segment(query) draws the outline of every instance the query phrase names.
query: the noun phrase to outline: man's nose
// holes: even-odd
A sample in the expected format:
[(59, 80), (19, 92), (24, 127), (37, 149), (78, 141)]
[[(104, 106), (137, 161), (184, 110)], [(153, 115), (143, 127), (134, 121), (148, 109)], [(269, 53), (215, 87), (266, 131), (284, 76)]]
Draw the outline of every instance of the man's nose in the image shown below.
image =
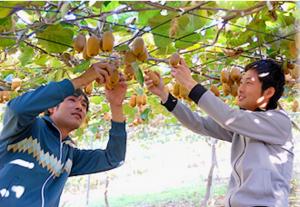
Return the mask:
[(83, 107), (80, 101), (77, 101), (76, 104), (76, 109), (82, 111), (83, 111)]

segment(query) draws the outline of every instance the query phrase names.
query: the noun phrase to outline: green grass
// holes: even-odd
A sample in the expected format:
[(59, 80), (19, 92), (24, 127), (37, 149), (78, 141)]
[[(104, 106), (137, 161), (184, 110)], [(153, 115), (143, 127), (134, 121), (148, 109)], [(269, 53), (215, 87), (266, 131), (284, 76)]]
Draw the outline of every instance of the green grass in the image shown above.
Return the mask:
[[(170, 189), (166, 191), (155, 193), (139, 195), (128, 195), (120, 197), (113, 198), (109, 198), (109, 205), (112, 207), (138, 207), (154, 205), (158, 205), (172, 201), (174, 203), (181, 201), (187, 201), (190, 203), (199, 204), (205, 193), (205, 186), (199, 186), (193, 185), (195, 186), (190, 186), (179, 188)], [(223, 195), (225, 194), (227, 186), (215, 186), (214, 191), (214, 196)], [(98, 201), (92, 201), (89, 207), (99, 207), (105, 206), (103, 199)]]

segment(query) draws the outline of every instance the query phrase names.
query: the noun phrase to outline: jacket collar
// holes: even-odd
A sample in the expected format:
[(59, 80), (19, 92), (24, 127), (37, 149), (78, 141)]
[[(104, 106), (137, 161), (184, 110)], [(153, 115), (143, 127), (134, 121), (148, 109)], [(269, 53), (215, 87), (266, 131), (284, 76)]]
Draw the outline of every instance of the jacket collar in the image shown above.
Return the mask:
[[(60, 134), (60, 133), (57, 127), (54, 122), (50, 117), (51, 116), (43, 116), (42, 119), (45, 120), (46, 124), (50, 127), (55, 130)], [(63, 141), (71, 140), (72, 141), (70, 137), (68, 135)]]

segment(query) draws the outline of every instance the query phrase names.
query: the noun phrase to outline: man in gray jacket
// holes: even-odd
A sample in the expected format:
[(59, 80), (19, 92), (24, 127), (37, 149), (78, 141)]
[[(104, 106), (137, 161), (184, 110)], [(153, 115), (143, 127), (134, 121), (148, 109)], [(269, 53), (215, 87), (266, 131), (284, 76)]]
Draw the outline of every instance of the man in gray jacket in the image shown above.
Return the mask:
[(292, 127), (290, 119), (285, 112), (281, 110), (277, 110), (277, 102), (282, 95), (284, 88), (285, 79), (281, 68), (274, 60), (260, 60), (246, 66), (238, 91), (238, 105), (241, 109), (232, 109), (212, 93), (194, 80), (186, 63), (181, 59), (179, 65), (172, 68), (171, 75), (181, 84), (187, 88), (189, 92), (189, 97), (209, 116), (203, 117), (197, 113), (193, 112), (169, 93), (164, 91), (164, 87), (162, 81), (158, 86), (154, 86), (153, 82), (147, 77), (145, 78), (148, 89), (154, 94), (160, 97), (162, 103), (184, 126), (197, 133), (230, 142), (232, 143), (231, 154), (231, 163), (233, 169), (230, 178), (228, 192), (226, 196), (225, 207), (247, 207), (251, 206), (286, 207), (288, 206), (289, 187), (292, 173), (293, 157)]

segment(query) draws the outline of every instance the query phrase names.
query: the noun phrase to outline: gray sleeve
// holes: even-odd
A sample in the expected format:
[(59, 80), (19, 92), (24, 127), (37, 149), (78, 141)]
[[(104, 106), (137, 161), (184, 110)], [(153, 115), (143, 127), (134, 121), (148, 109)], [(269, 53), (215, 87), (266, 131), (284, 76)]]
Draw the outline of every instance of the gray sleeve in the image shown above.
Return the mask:
[(222, 127), (215, 121), (210, 117), (204, 117), (200, 116), (197, 112), (192, 112), (189, 108), (179, 101), (177, 101), (177, 103), (175, 107), (172, 111), (172, 113), (177, 119), (180, 122), (186, 127), (192, 131), (196, 133), (222, 140), (226, 141), (231, 142), (232, 140), (233, 133), (231, 131), (227, 130)]
[(281, 145), (285, 143), (290, 136), (291, 132), (291, 122), (289, 118), (285, 112), (280, 110), (256, 111), (252, 111), (236, 109), (232, 109), (226, 104), (209, 91), (206, 91), (203, 95), (198, 102), (198, 106), (202, 109), (216, 122), (220, 125), (225, 129), (257, 140), (272, 144), (277, 144)]

